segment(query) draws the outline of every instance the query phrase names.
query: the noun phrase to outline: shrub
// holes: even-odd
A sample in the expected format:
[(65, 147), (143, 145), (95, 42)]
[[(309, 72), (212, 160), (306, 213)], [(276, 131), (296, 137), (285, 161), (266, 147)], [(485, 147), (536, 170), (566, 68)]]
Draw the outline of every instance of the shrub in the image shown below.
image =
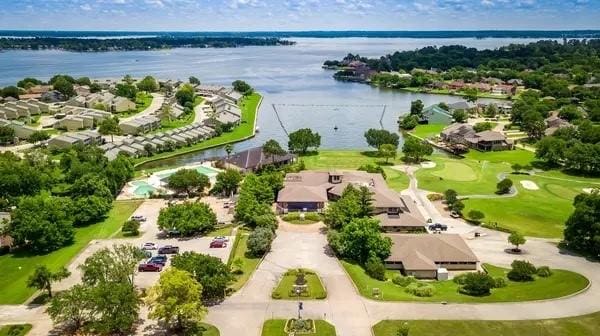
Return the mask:
[(272, 294), (272, 298), (275, 299), (281, 299), (281, 294), (277, 292), (273, 292)]
[(471, 210), (467, 215), (467, 216), (472, 222), (476, 223), (480, 223), (483, 218), (485, 217), (484, 213), (478, 210)]
[(507, 282), (505, 278), (503, 277), (498, 277), (494, 279), (494, 284), (493, 288), (502, 288), (507, 286)]
[(538, 271), (534, 265), (527, 261), (514, 260), (511, 265), (511, 271), (508, 272), (507, 276), (510, 280), (515, 281), (534, 281), (533, 275)]
[(460, 285), (464, 285), (465, 283), (465, 279), (467, 274), (465, 273), (463, 273), (458, 275), (453, 278), (453, 282)]
[(122, 232), (135, 236), (139, 235), (140, 222), (136, 220), (132, 219), (127, 221), (123, 224), (122, 231)]
[(464, 280), (464, 285), (460, 288), (460, 292), (468, 295), (477, 296), (489, 295), (491, 290), (495, 284), (495, 280), (490, 276), (486, 273), (482, 272), (474, 272), (472, 273), (466, 273)]
[(431, 285), (419, 282), (413, 282), (405, 288), (405, 292), (406, 292), (415, 296), (420, 297), (432, 297), (435, 291), (435, 288)]
[(373, 278), (381, 281), (385, 281), (386, 280), (385, 273), (385, 267), (381, 259), (372, 256), (366, 261), (365, 266), (365, 270), (368, 275)]
[(548, 277), (552, 275), (552, 273), (551, 269), (547, 266), (540, 266), (537, 270), (537, 275), (541, 277)]
[(254, 230), (249, 236), (247, 243), (247, 247), (251, 255), (256, 256), (261, 256), (270, 250), (272, 242), (274, 238), (274, 234), (271, 229), (259, 227)]
[(513, 186), (513, 181), (507, 178), (506, 178), (497, 183), (497, 194), (508, 194)]
[(403, 287), (405, 287), (416, 281), (416, 279), (412, 276), (407, 276), (397, 275), (397, 276), (393, 278), (392, 282), (397, 285)]
[(445, 199), (443, 194), (435, 193), (431, 193), (433, 194), (428, 194), (427, 197), (430, 201), (437, 201)]

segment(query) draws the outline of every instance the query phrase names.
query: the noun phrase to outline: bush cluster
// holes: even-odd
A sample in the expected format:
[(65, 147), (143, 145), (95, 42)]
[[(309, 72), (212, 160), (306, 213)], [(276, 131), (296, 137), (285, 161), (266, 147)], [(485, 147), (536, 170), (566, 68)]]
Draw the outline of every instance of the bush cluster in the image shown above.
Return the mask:
[(366, 272), (369, 276), (373, 278), (381, 281), (385, 281), (386, 280), (385, 271), (386, 271), (385, 267), (383, 263), (380, 258), (374, 257), (370, 257), (366, 262), (364, 266)]
[(416, 281), (416, 279), (412, 276), (406, 276), (398, 275), (392, 279), (392, 282), (397, 285), (403, 287), (405, 287)]
[(429, 297), (433, 296), (435, 292), (435, 288), (432, 285), (420, 282), (413, 282), (405, 288), (405, 292), (406, 292), (415, 296), (420, 297)]

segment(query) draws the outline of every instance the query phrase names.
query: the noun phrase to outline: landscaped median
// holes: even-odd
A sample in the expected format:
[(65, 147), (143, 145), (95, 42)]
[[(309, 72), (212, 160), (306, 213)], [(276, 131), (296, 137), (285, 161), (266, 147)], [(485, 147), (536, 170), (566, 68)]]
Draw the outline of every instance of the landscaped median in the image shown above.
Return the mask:
[(392, 280), (400, 273), (396, 271), (386, 271), (387, 281), (380, 281), (369, 277), (361, 266), (345, 261), (340, 261), (351, 278), (361, 295), (371, 299), (385, 301), (410, 301), (433, 302), (472, 303), (517, 302), (559, 298), (579, 292), (589, 286), (589, 280), (580, 274), (565, 270), (552, 269), (552, 276), (544, 277), (535, 277), (535, 281), (528, 281), (518, 282), (507, 279), (506, 275), (509, 270), (484, 263), (487, 273), (494, 278), (504, 278), (506, 286), (492, 289), (490, 295), (482, 296), (470, 296), (459, 292), (460, 285), (451, 280), (443, 281), (420, 281), (419, 284), (431, 287), (432, 296), (417, 296), (410, 293), (411, 286), (407, 283), (403, 286), (395, 284)]
[[(292, 320), (276, 319), (264, 321), (262, 332), (261, 335), (264, 336), (286, 336), (291, 335), (286, 330), (286, 325)], [(329, 336), (335, 336), (336, 334), (335, 327), (327, 322), (322, 320), (302, 320), (305, 321), (310, 321), (306, 323), (312, 323), (313, 329), (311, 332), (295, 332), (295, 335)]]
[(294, 300), (299, 299), (305, 300), (318, 299), (326, 299), (327, 294), (318, 275), (314, 271), (306, 269), (293, 269), (284, 273), (279, 283), (272, 293), (272, 299)]
[(398, 330), (403, 327), (409, 331), (408, 336), (428, 336), (432, 335), (455, 336), (519, 336), (532, 335), (555, 336), (597, 336), (600, 323), (600, 312), (593, 314), (568, 318), (537, 320), (511, 321), (453, 320), (418, 320), (410, 321), (388, 320), (381, 321), (373, 327), (374, 336), (383, 336), (398, 335)]
[(312, 212), (304, 213), (294, 212), (282, 216), (281, 219), (286, 222), (293, 224), (300, 225), (307, 225), (314, 224), (321, 221), (323, 217), (318, 213)]
[(17, 252), (0, 256), (0, 264), (2, 268), (2, 276), (0, 276), (0, 304), (18, 304), (22, 303), (35, 293), (35, 289), (27, 288), (26, 284), (28, 279), (37, 265), (46, 265), (50, 270), (54, 271), (68, 264), (92, 239), (105, 239), (110, 237), (121, 229), (124, 222), (129, 218), (143, 201), (133, 200), (135, 201), (115, 201), (112, 208), (104, 221), (75, 229), (75, 236), (73, 244), (70, 245), (45, 255), (35, 255), (24, 252)]
[[(230, 143), (238, 142), (252, 137), (255, 133), (255, 122), (262, 97), (259, 93), (255, 93), (245, 98), (241, 104), (240, 107), (242, 113), (241, 124), (233, 129), (233, 131), (224, 133), (218, 136), (188, 147), (183, 147), (174, 151), (161, 153), (150, 157), (145, 157), (137, 159), (135, 165), (138, 170), (143, 168), (143, 164), (150, 162), (174, 157), (189, 153), (216, 147)], [(160, 168), (165, 170), (165, 167)]]
[(236, 291), (242, 288), (249, 279), (258, 266), (261, 260), (261, 258), (250, 256), (248, 252), (247, 243), (249, 236), (243, 229), (239, 229), (237, 233), (233, 248), (229, 259), (228, 264), (232, 269), (235, 279), (233, 283), (229, 287), (231, 290)]
[(18, 325), (11, 325), (1, 326), (0, 329), (0, 336), (25, 336), (31, 330), (32, 326), (33, 325), (27, 324), (22, 324)]

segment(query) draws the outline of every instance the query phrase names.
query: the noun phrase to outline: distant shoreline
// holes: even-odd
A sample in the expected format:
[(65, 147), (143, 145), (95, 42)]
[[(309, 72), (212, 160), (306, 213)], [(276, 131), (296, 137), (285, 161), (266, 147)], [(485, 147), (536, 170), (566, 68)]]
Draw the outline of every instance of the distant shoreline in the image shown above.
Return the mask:
[(586, 30), (449, 30), (427, 31), (362, 31), (358, 30), (340, 31), (284, 31), (210, 32), (160, 31), (89, 31), (33, 30), (0, 30), (0, 36), (5, 37), (27, 38), (36, 37), (71, 38), (95, 38), (142, 37), (164, 37), (187, 38), (209, 37), (226, 38), (346, 38), (355, 37), (378, 38), (501, 38), (600, 38), (600, 30), (596, 29)]

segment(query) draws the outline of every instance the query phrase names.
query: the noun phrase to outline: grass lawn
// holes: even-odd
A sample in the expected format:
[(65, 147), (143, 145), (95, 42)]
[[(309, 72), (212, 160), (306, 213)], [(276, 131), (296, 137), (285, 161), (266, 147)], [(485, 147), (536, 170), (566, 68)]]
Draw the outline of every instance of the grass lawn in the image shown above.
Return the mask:
[(136, 100), (135, 101), (136, 105), (136, 109), (128, 111), (120, 112), (117, 114), (119, 118), (123, 118), (135, 115), (147, 109), (151, 104), (153, 100), (153, 96), (149, 93), (145, 92), (138, 92), (136, 96)]
[[(405, 292), (404, 288), (394, 284), (391, 280), (385, 281), (376, 280), (368, 276), (360, 265), (342, 261), (344, 267), (363, 296), (382, 301), (413, 301), (432, 302), (477, 303), (506, 302), (516, 302), (556, 298), (575, 293), (585, 288), (589, 282), (585, 277), (577, 273), (564, 270), (553, 270), (553, 275), (546, 278), (538, 278), (531, 282), (514, 282), (507, 279), (507, 286), (503, 288), (492, 289), (492, 294), (488, 296), (474, 297), (458, 293), (458, 285), (452, 281), (427, 282), (434, 286), (435, 294), (430, 297), (417, 297)], [(494, 277), (504, 276), (507, 269), (489, 265), (485, 265), (490, 275)], [(378, 288), (381, 294), (379, 298), (373, 298), (372, 293), (373, 288)], [(399, 272), (388, 271), (388, 280), (394, 277)]]
[[(264, 322), (262, 331), (261, 336), (289, 336), (285, 331), (285, 326), (287, 321), (283, 319), (273, 319), (271, 320), (267, 320)], [(296, 335), (328, 336), (335, 336), (336, 334), (335, 327), (327, 322), (322, 320), (314, 320), (316, 332), (308, 334), (301, 333), (303, 334), (296, 333)]]
[(177, 119), (173, 119), (171, 120), (165, 119), (161, 121), (161, 126), (155, 131), (158, 132), (162, 132), (177, 128), (183, 127), (192, 124), (195, 119), (195, 111), (192, 110), (192, 112), (182, 116), (181, 118)]
[[(174, 151), (161, 153), (150, 157), (140, 158), (136, 159), (136, 169), (143, 169), (143, 163), (173, 157), (184, 154), (236, 142), (252, 137), (255, 133), (255, 121), (261, 97), (258, 93), (253, 93), (253, 94), (245, 98), (240, 105), (242, 113), (242, 120), (240, 126), (235, 127), (233, 131), (221, 134), (221, 135), (188, 147), (183, 147)], [(163, 167), (160, 169), (166, 169), (169, 167)]]
[[(289, 270), (285, 273), (272, 293), (272, 298), (276, 299), (291, 300), (297, 300), (298, 296), (294, 292), (294, 286), (299, 270), (293, 269), (294, 270)], [(306, 293), (300, 294), (300, 299), (304, 300), (319, 299), (326, 299), (327, 294), (318, 275), (312, 270), (303, 269), (308, 288)]]
[[(549, 238), (562, 238), (564, 223), (573, 210), (572, 204), (574, 197), (586, 188), (600, 186), (600, 179), (571, 176), (557, 170), (546, 171), (535, 175), (512, 174), (511, 164), (517, 163), (524, 165), (530, 164), (534, 158), (533, 153), (523, 150), (507, 151), (486, 153), (471, 151), (462, 159), (440, 155), (433, 155), (430, 159), (437, 164), (434, 169), (421, 169), (416, 173), (421, 189), (437, 192), (442, 192), (448, 189), (455, 189), (460, 196), (475, 195), (494, 195), (499, 174), (509, 173), (508, 177), (513, 181), (518, 193), (515, 197), (490, 199), (468, 199), (464, 201), (465, 207), (463, 213), (467, 214), (470, 210), (479, 210), (485, 214), (484, 223), (498, 223), (498, 226), (510, 230), (518, 231), (524, 235)], [(520, 184), (522, 180), (533, 181), (540, 190), (527, 190)]]
[(210, 232), (205, 235), (211, 237), (222, 236), (231, 236), (234, 226), (232, 225), (224, 225), (226, 226), (219, 227)]
[(247, 232), (243, 232), (242, 230), (238, 230), (232, 253), (231, 254), (228, 263), (234, 270), (238, 267), (235, 266), (235, 260), (239, 259), (242, 260), (241, 274), (235, 274), (235, 280), (229, 287), (234, 291), (241, 289), (249, 279), (258, 266), (262, 258), (251, 257), (247, 255), (247, 246), (248, 236)]
[(441, 336), (496, 336), (498, 335), (507, 336), (542, 335), (547, 336), (591, 336), (598, 335), (600, 323), (600, 312), (592, 314), (581, 316), (557, 319), (517, 321), (490, 321), (468, 320), (427, 320), (409, 321), (387, 320), (381, 321), (373, 327), (374, 336), (384, 336), (395, 335), (398, 329), (403, 323), (407, 323), (409, 327), (409, 335), (414, 336), (428, 336), (432, 335)]
[(409, 132), (408, 133), (416, 136), (423, 139), (429, 138), (434, 136), (438, 136), (444, 128), (449, 125), (443, 124), (426, 124), (424, 125), (417, 125), (414, 129)]
[(2, 265), (2, 275), (0, 278), (0, 304), (18, 304), (22, 303), (35, 293), (35, 289), (30, 289), (26, 287), (26, 283), (29, 276), (34, 270), (37, 265), (43, 264), (54, 270), (67, 265), (92, 239), (104, 239), (108, 238), (120, 230), (122, 225), (132, 214), (138, 207), (142, 201), (114, 201), (112, 209), (104, 221), (81, 228), (76, 228), (74, 243), (71, 245), (45, 255), (33, 255), (25, 253), (17, 253), (0, 256), (0, 265)]
[(204, 329), (204, 330), (201, 335), (204, 336), (220, 336), (220, 332), (219, 331), (215, 326), (205, 323), (200, 323), (200, 327)]
[(8, 325), (0, 327), (0, 336), (25, 336), (31, 330), (32, 326), (33, 325), (27, 324), (23, 324), (21, 325)]

